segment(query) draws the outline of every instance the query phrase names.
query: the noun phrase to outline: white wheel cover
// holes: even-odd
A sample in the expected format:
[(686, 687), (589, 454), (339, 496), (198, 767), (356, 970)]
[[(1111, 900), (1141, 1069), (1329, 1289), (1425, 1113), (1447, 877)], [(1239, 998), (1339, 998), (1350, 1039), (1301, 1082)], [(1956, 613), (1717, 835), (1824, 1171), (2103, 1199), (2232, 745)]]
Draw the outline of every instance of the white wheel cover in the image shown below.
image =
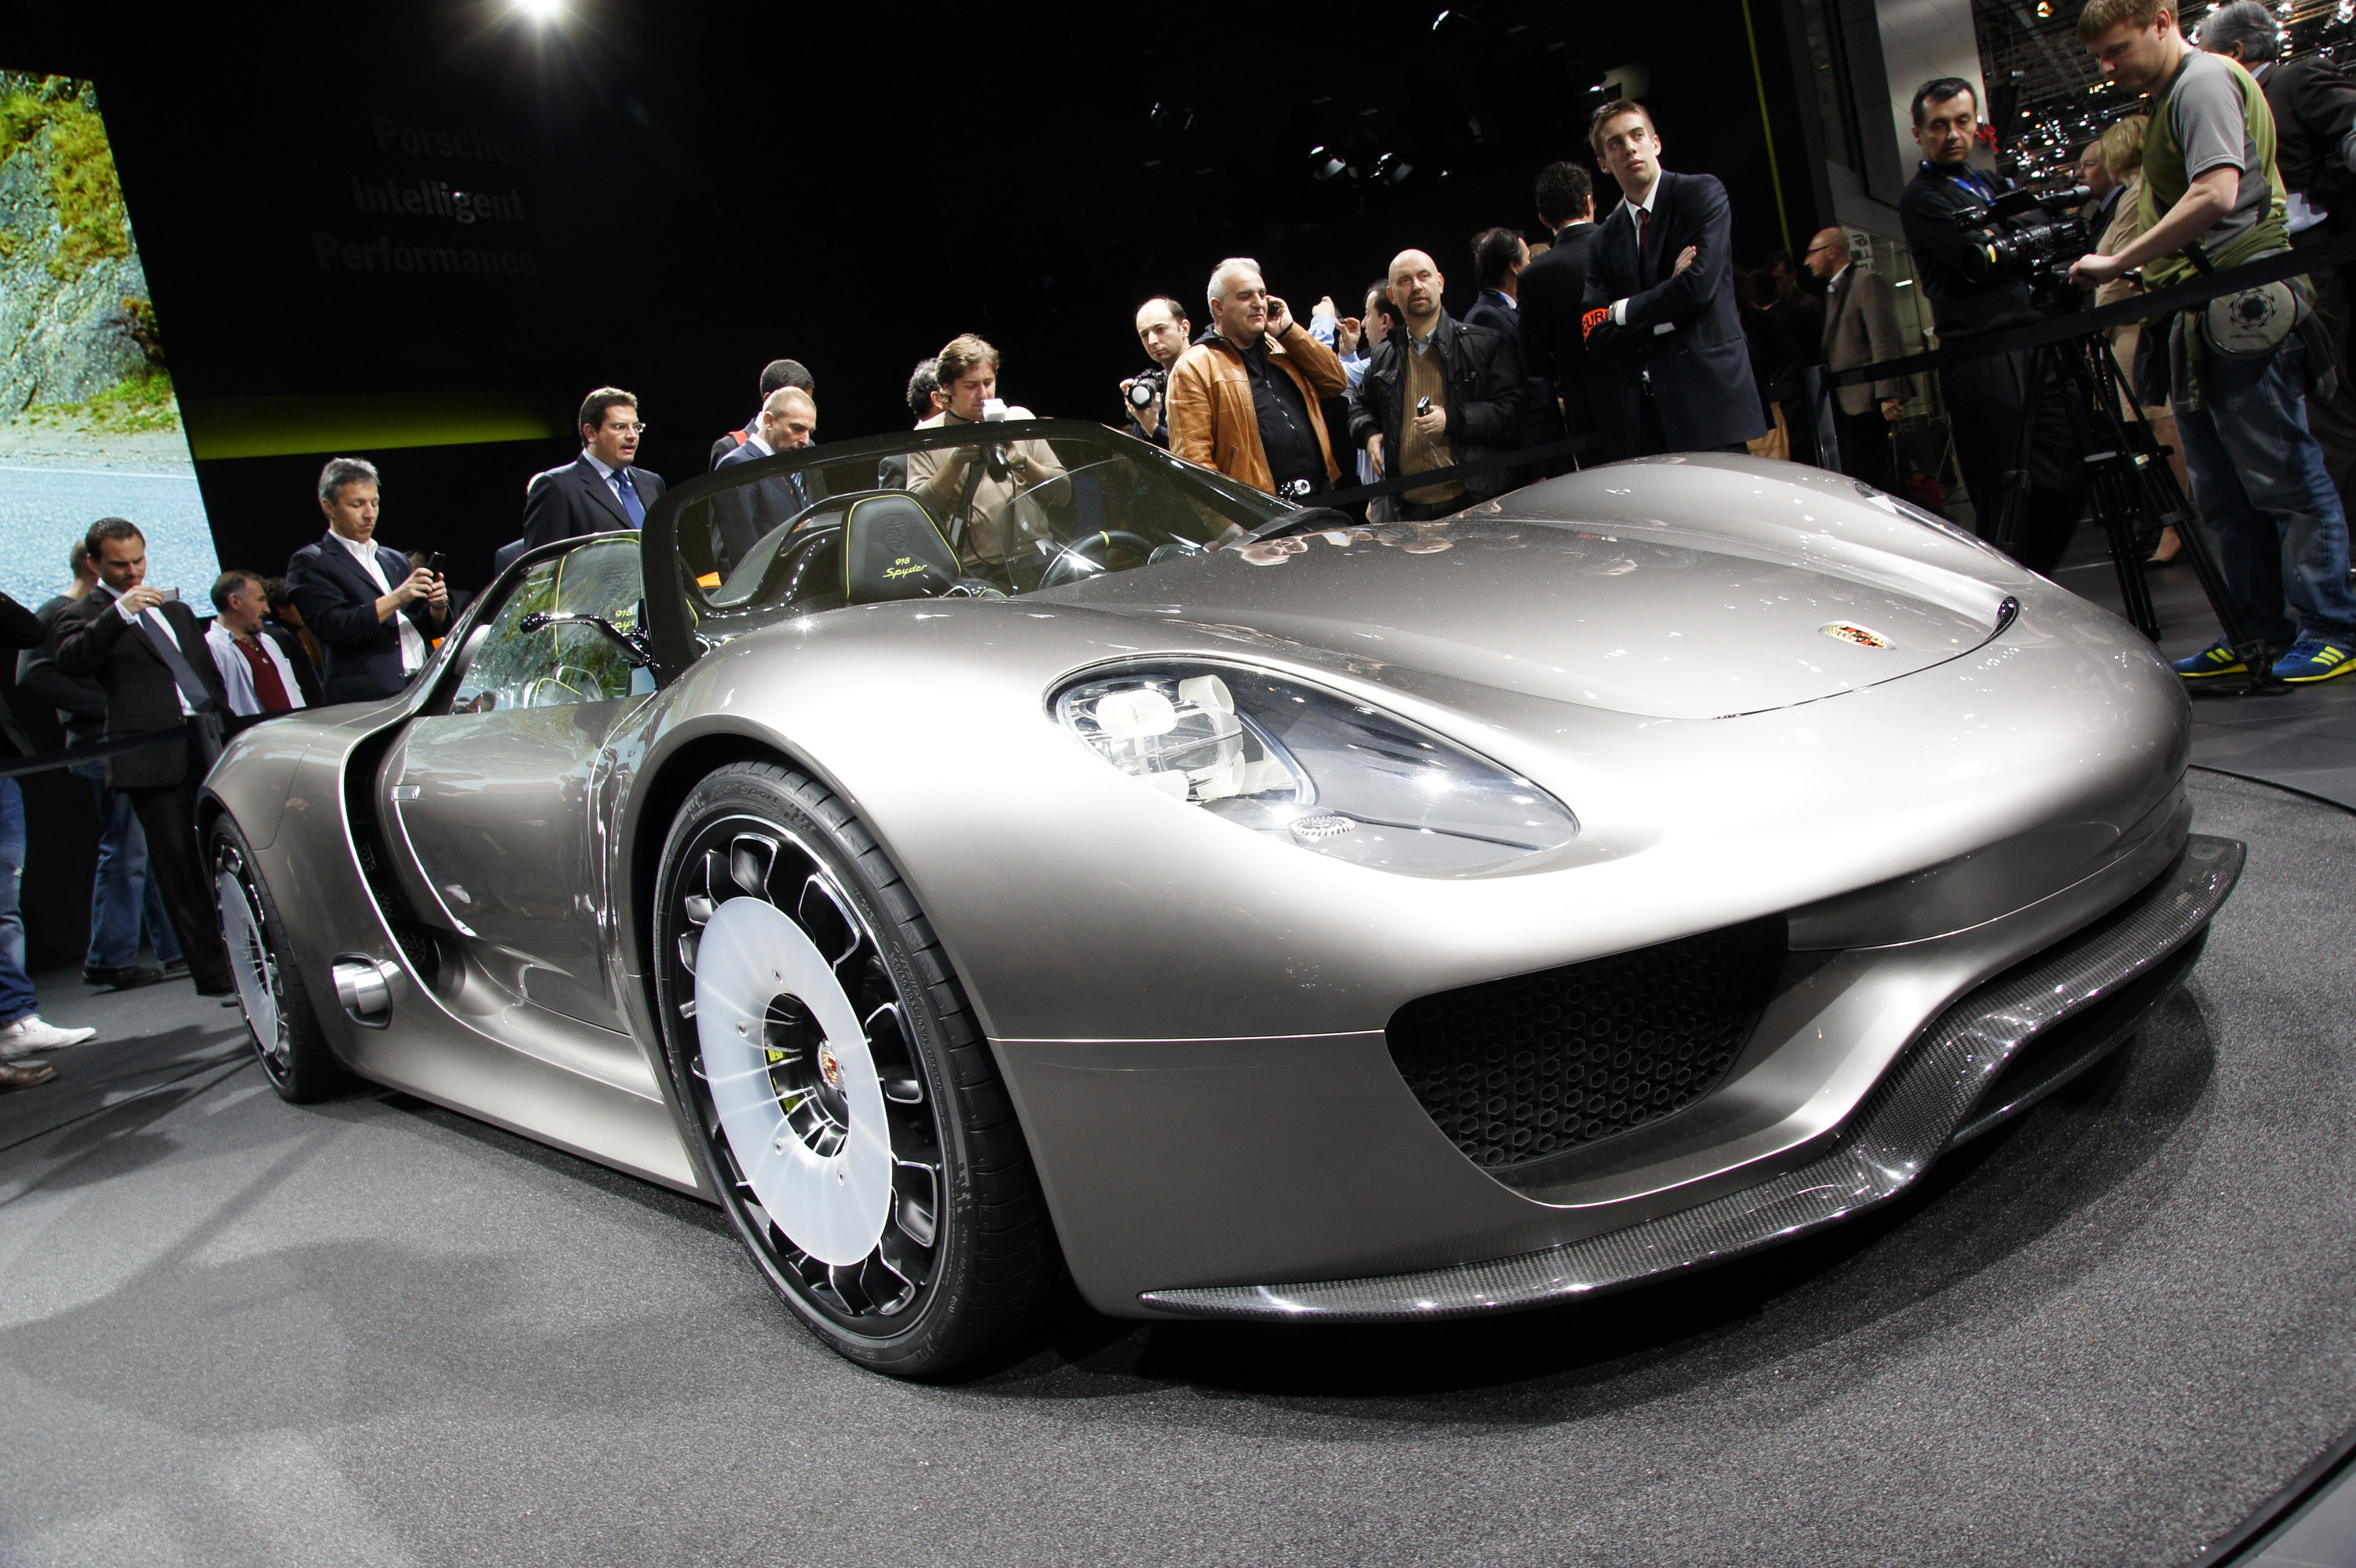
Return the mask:
[[(807, 933), (781, 910), (760, 899), (741, 895), (720, 905), (701, 933), (695, 961), (696, 1023), (708, 1084), (725, 1136), (755, 1197), (793, 1244), (833, 1267), (857, 1264), (875, 1249), (890, 1213), (893, 1166), (882, 1091), (862, 1028), (848, 996)], [(821, 1158), (788, 1125), (772, 1083), (763, 1041), (766, 1008), (781, 994), (797, 997), (813, 1016), (839, 1063), (850, 1123), (847, 1139), (835, 1156)]]
[(223, 869), (217, 874), (217, 891), (224, 939), (237, 991), (249, 1024), (262, 1048), (275, 1054), (279, 1049), (279, 1019), (277, 1005), (264, 967), (265, 938), (253, 912), (252, 898), (234, 870)]

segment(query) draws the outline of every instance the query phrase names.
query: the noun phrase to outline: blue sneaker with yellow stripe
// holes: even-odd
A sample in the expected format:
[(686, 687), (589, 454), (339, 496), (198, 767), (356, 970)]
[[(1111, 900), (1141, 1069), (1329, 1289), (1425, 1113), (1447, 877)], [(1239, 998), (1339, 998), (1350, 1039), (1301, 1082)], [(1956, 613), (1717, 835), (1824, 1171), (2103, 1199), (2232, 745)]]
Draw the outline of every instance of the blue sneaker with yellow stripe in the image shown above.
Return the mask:
[(2227, 641), (2222, 639), (2201, 652), (2174, 662), (2172, 667), (2181, 677), (2191, 679), (2247, 674), (2249, 667)]
[(2334, 678), (2356, 671), (2356, 652), (2342, 643), (2319, 638), (2300, 637), (2273, 667), (2274, 677), (2290, 684), (2309, 684)]

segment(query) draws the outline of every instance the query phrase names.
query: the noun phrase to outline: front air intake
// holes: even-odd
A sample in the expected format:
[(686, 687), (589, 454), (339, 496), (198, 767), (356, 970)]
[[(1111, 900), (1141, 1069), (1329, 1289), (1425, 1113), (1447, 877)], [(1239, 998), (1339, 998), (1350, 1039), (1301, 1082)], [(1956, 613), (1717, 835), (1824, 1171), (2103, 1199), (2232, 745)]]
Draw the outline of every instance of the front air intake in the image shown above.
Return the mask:
[(1386, 1031), (1392, 1058), (1422, 1106), (1470, 1160), (1489, 1169), (1514, 1167), (1558, 1155), (1667, 1116), (1703, 1097), (1723, 1079), (1769, 1001), (1786, 954), (1785, 923), (1778, 916), (1556, 969), (1493, 981), (1419, 998), (1396, 1012)]

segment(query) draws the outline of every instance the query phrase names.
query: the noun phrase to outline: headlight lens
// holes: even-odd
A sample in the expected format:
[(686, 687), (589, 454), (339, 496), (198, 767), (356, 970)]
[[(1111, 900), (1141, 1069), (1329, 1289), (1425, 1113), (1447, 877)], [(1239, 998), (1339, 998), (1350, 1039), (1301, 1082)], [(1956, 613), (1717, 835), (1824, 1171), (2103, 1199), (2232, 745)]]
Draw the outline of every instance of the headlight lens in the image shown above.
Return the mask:
[(1557, 848), (1579, 831), (1571, 811), (1531, 782), (1380, 710), (1276, 675), (1233, 667), (1182, 667), (1138, 670), (1085, 679), (1063, 689), (1055, 699), (1059, 720), (1110, 764), (1151, 788), (1270, 837), (1355, 863), (1408, 871), (1460, 871), (1483, 869)]

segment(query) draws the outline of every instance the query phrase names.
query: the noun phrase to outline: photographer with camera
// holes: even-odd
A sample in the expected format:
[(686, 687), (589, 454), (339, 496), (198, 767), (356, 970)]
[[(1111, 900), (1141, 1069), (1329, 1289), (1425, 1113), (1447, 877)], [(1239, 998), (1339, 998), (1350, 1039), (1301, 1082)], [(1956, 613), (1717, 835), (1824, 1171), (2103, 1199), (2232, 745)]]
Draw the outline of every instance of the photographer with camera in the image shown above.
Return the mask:
[[(2227, 586), (2256, 637), (2289, 648), (2272, 667), (2276, 679), (2302, 684), (2338, 677), (2356, 668), (2356, 595), (2351, 595), (2346, 517), (2305, 412), (2308, 347), (2297, 324), (2312, 319), (2303, 279), (2229, 294), (2174, 315), (2165, 325), (2169, 389), (2201, 512), (2216, 531)], [(2146, 287), (2160, 289), (2289, 249), (2276, 161), (2276, 123), (2263, 91), (2236, 61), (2192, 47), (2166, 0), (2087, 0), (2077, 28), (2107, 80), (2151, 100), (2141, 165), (2144, 231), (2116, 255), (2084, 255), (2071, 268), (2072, 282), (2092, 290), (2140, 268)], [(2191, 679), (2244, 673), (2246, 666), (2224, 639), (2175, 667)]]
[(1166, 415), (1167, 383), (1170, 371), (1190, 346), (1191, 325), (1181, 304), (1170, 296), (1157, 296), (1139, 307), (1133, 325), (1151, 364), (1138, 376), (1122, 381), (1120, 387), (1132, 433), (1166, 448), (1170, 443)]
[[(2040, 320), (2027, 281), (2010, 268), (1986, 271), (1970, 234), (1983, 209), (2007, 193), (2003, 184), (1967, 162), (1980, 127), (1976, 91), (1960, 77), (1924, 82), (1911, 103), (1915, 137), (1925, 157), (1900, 199), (1901, 220), (1933, 313), (1941, 347), (1961, 350), (1986, 335)], [(2032, 354), (2019, 350), (1944, 367), (1938, 371), (1957, 459), (1982, 538), (1994, 540), (2029, 409)], [(2050, 571), (2056, 566), (2084, 508), (2088, 485), (2079, 456), (2085, 449), (2070, 394), (2056, 370), (2048, 369), (2038, 402), (2027, 477), (2029, 486), (2011, 554), (2032, 571)]]
[(1183, 356), (1171, 373), (1167, 405), (1173, 453), (1256, 487), (1296, 501), (1329, 490), (1339, 477), (1320, 400), (1343, 394), (1348, 381), (1339, 358), (1294, 319), (1284, 301), (1269, 293), (1256, 261), (1231, 257), (1214, 270), (1207, 291), (1214, 331)]
[[(966, 571), (1001, 581), (1017, 500), (1031, 488), (1064, 473), (1050, 444), (1036, 440), (913, 452), (906, 455), (905, 483), (940, 523)], [(1000, 351), (977, 335), (968, 333), (950, 340), (934, 361), (941, 412), (918, 421), (916, 429), (1034, 418), (1029, 410), (1009, 407), (996, 396)]]

